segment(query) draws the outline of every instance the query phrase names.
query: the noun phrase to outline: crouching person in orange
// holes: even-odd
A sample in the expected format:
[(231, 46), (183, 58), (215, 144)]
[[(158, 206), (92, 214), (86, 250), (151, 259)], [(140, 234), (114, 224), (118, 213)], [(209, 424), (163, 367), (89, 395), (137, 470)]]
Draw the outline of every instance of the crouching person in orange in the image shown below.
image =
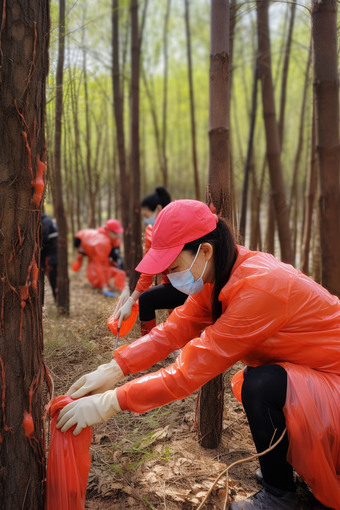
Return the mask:
[[(127, 346), (123, 346), (114, 352), (114, 360), (78, 380), (68, 391), (75, 398), (93, 393), (68, 405), (59, 415), (58, 427), (65, 431), (76, 424), (75, 435), (84, 427), (104, 421), (123, 409), (142, 413), (177, 399), (182, 399), (241, 359), (248, 367), (242, 389), (242, 400), (257, 451), (264, 451), (281, 436), (286, 427), (287, 433), (277, 447), (259, 459), (263, 477), (263, 489), (246, 500), (232, 503), (231, 510), (299, 510), (294, 486), (293, 467), (312, 488), (315, 496), (327, 507), (340, 510), (340, 301), (290, 265), (279, 262), (270, 254), (254, 252), (237, 245), (228, 226), (202, 203), (188, 199), (170, 203), (159, 215), (155, 224), (151, 248), (137, 268), (144, 272), (160, 272), (168, 267), (171, 284), (190, 295), (184, 304), (173, 312), (166, 322), (154, 328), (149, 334)], [(124, 376), (145, 370), (168, 355), (174, 349), (184, 349), (174, 364), (157, 372), (133, 380), (114, 390), (110, 389)], [(169, 233), (166, 246), (158, 234), (165, 231)]]
[(124, 288), (126, 276), (124, 269), (122, 258), (120, 254), (121, 236), (123, 229), (119, 221), (115, 219), (111, 219), (106, 222), (105, 227), (101, 227), (97, 229), (87, 229), (79, 231), (74, 240), (74, 245), (78, 250), (79, 254), (72, 266), (73, 271), (78, 271), (81, 267), (83, 256), (87, 255), (89, 258), (87, 269), (87, 277), (94, 287), (101, 288), (104, 295), (111, 297), (115, 297), (114, 293), (110, 292), (108, 288), (109, 280), (113, 278), (115, 287), (117, 287), (121, 292)]

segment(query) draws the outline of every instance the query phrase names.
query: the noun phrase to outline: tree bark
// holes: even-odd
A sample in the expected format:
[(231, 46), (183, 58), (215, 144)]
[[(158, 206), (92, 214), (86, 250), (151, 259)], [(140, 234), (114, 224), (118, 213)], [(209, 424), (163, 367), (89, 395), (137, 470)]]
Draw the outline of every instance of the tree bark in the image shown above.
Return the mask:
[(269, 2), (266, 0), (257, 0), (258, 34), (258, 54), (259, 74), (262, 84), (263, 115), (265, 124), (267, 153), (267, 158), (269, 167), (272, 195), (276, 214), (281, 250), (281, 257), (282, 261), (291, 263), (291, 243), (289, 225), (289, 210), (286, 199), (280, 157), (280, 143), (278, 129), (276, 121), (274, 93), (271, 68), (270, 40), (269, 33), (268, 12)]
[[(42, 384), (46, 373), (42, 355), (43, 349), (42, 311), (40, 297), (42, 281), (39, 277), (42, 197), (44, 191), (46, 150), (45, 143), (45, 116), (46, 78), (48, 71), (48, 52), (50, 23), (49, 2), (44, 0), (25, 2), (17, 0), (0, 0), (0, 228), (0, 393), (1, 397), (0, 416), (0, 508), (4, 510), (43, 510), (43, 485), (45, 477), (45, 426), (43, 414)], [(26, 438), (23, 425), (26, 412), (33, 427), (32, 433)]]
[(250, 126), (248, 142), (247, 155), (245, 163), (244, 172), (244, 176), (242, 196), (242, 203), (240, 223), (239, 232), (244, 245), (245, 240), (246, 230), (246, 217), (247, 209), (248, 187), (252, 158), (254, 135), (255, 131), (255, 127), (257, 107), (257, 84), (258, 78), (257, 63), (255, 59), (254, 73), (253, 84), (252, 99), (252, 103), (250, 119)]
[(200, 200), (199, 178), (198, 171), (197, 157), (196, 142), (196, 132), (195, 113), (194, 96), (193, 81), (192, 70), (191, 47), (190, 22), (189, 5), (188, 0), (184, 0), (185, 4), (185, 17), (186, 35), (187, 47), (188, 69), (189, 88), (190, 104), (191, 126), (192, 148), (192, 157), (194, 174), (195, 192), (195, 196), (196, 200)]
[(279, 124), (279, 137), (280, 141), (281, 151), (282, 152), (283, 145), (284, 131), (284, 120), (286, 101), (286, 95), (288, 75), (291, 47), (293, 31), (295, 18), (296, 6), (296, 0), (292, 0), (290, 21), (289, 26), (288, 35), (285, 48), (284, 56), (284, 60), (282, 73), (281, 90), (280, 101)]
[(314, 210), (315, 197), (317, 185), (317, 169), (316, 152), (315, 129), (315, 121), (314, 106), (313, 106), (312, 141), (311, 145), (309, 173), (308, 180), (308, 185), (305, 203), (305, 219), (303, 237), (301, 271), (309, 277), (309, 260), (310, 244), (312, 228), (313, 208)]
[(333, 294), (340, 296), (340, 233), (339, 172), (339, 87), (337, 41), (337, 0), (324, 0), (320, 1), (312, 0), (312, 15), (313, 76), (316, 122), (316, 147), (318, 162), (320, 190), (319, 201), (321, 254), (322, 266), (322, 285)]
[(79, 158), (81, 158), (80, 143), (78, 116), (79, 87), (77, 92), (75, 89), (76, 88), (75, 79), (75, 74), (72, 78), (70, 70), (70, 84), (71, 100), (73, 120), (74, 131), (75, 139), (75, 177), (76, 199), (76, 206), (77, 228), (78, 231), (81, 230), (80, 207), (80, 191), (79, 168)]
[(117, 145), (119, 166), (119, 184), (120, 194), (119, 198), (121, 211), (122, 222), (124, 230), (124, 252), (125, 264), (128, 276), (130, 276), (131, 263), (130, 260), (130, 232), (129, 197), (127, 182), (125, 143), (123, 105), (124, 105), (121, 91), (119, 65), (119, 0), (113, 0), (112, 27), (112, 52), (113, 56), (112, 69), (113, 95), (114, 97), (114, 113), (116, 124)]
[[(209, 171), (207, 193), (207, 203), (213, 211), (231, 220), (230, 183), (229, 131), (229, 0), (211, 0), (211, 46), (210, 69), (209, 138), (210, 145), (209, 158)], [(200, 444), (207, 448), (216, 448), (220, 441), (222, 431), (223, 409), (224, 400), (223, 393), (223, 373), (201, 387), (198, 405), (198, 420)]]
[(58, 258), (57, 279), (56, 298), (58, 310), (61, 315), (69, 315), (69, 288), (68, 265), (67, 234), (67, 222), (63, 199), (61, 168), (61, 147), (62, 125), (63, 97), (63, 75), (65, 44), (65, 0), (59, 0), (59, 38), (58, 57), (56, 79), (56, 100), (55, 123), (54, 158), (54, 169), (56, 200), (55, 207), (58, 230)]
[(142, 258), (141, 225), (140, 202), (140, 159), (139, 136), (139, 97), (140, 53), (138, 21), (138, 0), (131, 0), (131, 98), (131, 165), (132, 187), (133, 213), (133, 236), (131, 246), (131, 256), (132, 262), (131, 271), (130, 286), (131, 292), (135, 288), (139, 275), (134, 269)]
[(170, 12), (171, 4), (171, 0), (167, 0), (167, 4), (166, 9), (164, 25), (164, 35), (163, 33), (164, 41), (163, 51), (164, 63), (164, 70), (163, 93), (163, 105), (162, 128), (162, 151), (164, 172), (163, 177), (163, 186), (166, 187), (168, 186), (167, 154), (166, 150), (167, 134), (167, 98), (168, 76), (168, 28)]

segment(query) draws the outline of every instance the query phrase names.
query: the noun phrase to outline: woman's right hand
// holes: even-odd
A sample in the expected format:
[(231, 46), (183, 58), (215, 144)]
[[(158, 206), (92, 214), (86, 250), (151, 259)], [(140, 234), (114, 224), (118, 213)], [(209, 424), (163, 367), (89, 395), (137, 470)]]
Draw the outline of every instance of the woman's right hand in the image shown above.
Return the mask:
[(110, 363), (99, 366), (95, 371), (83, 376), (74, 383), (68, 390), (67, 395), (70, 395), (72, 398), (77, 399), (86, 395), (93, 394), (103, 393), (113, 388), (124, 376), (123, 372), (116, 361), (112, 360)]
[(116, 313), (116, 318), (118, 318), (119, 319), (118, 324), (118, 328), (120, 328), (123, 320), (127, 320), (130, 317), (132, 310), (133, 305), (135, 304), (135, 300), (130, 296), (129, 298)]

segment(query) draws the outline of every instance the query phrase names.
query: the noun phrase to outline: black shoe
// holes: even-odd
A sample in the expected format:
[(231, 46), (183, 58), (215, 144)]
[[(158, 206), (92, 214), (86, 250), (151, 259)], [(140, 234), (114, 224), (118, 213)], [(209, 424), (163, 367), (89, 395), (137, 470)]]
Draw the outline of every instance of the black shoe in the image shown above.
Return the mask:
[(298, 503), (297, 496), (295, 492), (282, 492), (282, 496), (279, 497), (272, 494), (264, 489), (261, 490), (261, 491), (250, 497), (245, 500), (238, 502), (233, 502), (229, 510), (301, 510)]

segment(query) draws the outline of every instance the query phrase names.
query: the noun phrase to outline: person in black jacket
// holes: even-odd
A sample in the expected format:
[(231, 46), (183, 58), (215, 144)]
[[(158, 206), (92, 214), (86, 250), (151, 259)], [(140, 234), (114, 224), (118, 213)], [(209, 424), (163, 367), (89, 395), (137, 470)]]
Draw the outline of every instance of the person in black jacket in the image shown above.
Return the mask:
[(41, 217), (42, 227), (43, 240), (41, 254), (41, 268), (48, 278), (53, 292), (54, 299), (56, 299), (57, 268), (58, 261), (57, 256), (57, 251), (58, 229), (56, 225), (50, 217), (43, 213)]

